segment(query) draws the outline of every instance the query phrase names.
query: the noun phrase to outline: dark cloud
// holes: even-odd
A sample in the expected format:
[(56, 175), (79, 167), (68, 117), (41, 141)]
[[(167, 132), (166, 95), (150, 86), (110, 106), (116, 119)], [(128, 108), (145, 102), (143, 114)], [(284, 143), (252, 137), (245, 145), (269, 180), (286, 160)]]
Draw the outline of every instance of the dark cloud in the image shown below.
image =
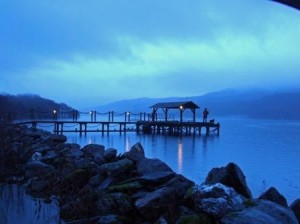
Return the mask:
[(210, 0), (193, 0), (187, 1), (175, 0), (155, 1), (137, 0), (128, 1), (90, 0), (69, 1), (55, 0), (49, 1), (31, 0), (1, 0), (0, 8), (0, 89), (13, 93), (31, 92), (52, 98), (59, 98), (67, 102), (80, 100), (75, 89), (81, 89), (89, 93), (89, 99), (103, 98), (104, 102), (124, 98), (143, 97), (150, 96), (195, 95), (216, 89), (238, 86), (253, 85), (261, 85), (281, 83), (283, 74), (285, 83), (298, 83), (296, 72), (300, 70), (298, 61), (300, 49), (298, 43), (300, 36), (300, 17), (298, 11), (276, 4), (271, 1), (251, 0), (232, 0), (228, 1)]

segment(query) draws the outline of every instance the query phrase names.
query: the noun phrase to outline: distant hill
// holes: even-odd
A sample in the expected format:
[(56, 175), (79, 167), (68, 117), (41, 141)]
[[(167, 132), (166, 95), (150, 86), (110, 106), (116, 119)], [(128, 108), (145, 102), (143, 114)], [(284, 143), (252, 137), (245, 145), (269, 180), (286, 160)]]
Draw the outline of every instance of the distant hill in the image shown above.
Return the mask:
[(74, 110), (73, 108), (63, 103), (57, 103), (52, 100), (46, 99), (41, 97), (37, 95), (26, 94), (22, 95), (18, 95), (0, 94), (0, 120), (22, 119), (35, 118), (53, 118), (53, 111), (56, 110), (60, 116), (64, 116), (69, 117), (70, 113), (69, 112)]
[(118, 101), (107, 105), (96, 107), (97, 111), (109, 111), (124, 112), (128, 111), (133, 112), (152, 112), (149, 107), (159, 102), (186, 101), (192, 101), (199, 105), (201, 112), (206, 106), (210, 112), (210, 117), (215, 116), (243, 116), (251, 118), (266, 119), (287, 119), (300, 120), (300, 90), (281, 91), (275, 92), (259, 89), (239, 90), (233, 89), (221, 90), (223, 91), (214, 92), (200, 96), (186, 97), (160, 98), (142, 98)]

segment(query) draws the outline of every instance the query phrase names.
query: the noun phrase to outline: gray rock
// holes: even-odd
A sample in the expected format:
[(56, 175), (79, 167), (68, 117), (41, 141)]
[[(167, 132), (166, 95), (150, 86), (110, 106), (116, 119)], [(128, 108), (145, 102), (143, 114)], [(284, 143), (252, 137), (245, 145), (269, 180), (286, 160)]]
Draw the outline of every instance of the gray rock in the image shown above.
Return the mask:
[(176, 204), (175, 197), (174, 198), (173, 193), (172, 189), (168, 188), (164, 187), (166, 188), (160, 188), (152, 192), (149, 192), (139, 193), (140, 198), (138, 198), (135, 202), (135, 206), (138, 211), (142, 216), (148, 220), (153, 222), (158, 219), (161, 214), (169, 208)]
[(42, 154), (39, 152), (35, 152), (31, 157), (31, 161), (40, 161), (42, 158)]
[(121, 160), (120, 160), (116, 162), (110, 163), (106, 163), (100, 166), (99, 170), (101, 173), (105, 173), (112, 176), (117, 176), (125, 172), (133, 167), (133, 162), (130, 160), (126, 158)]
[(44, 191), (47, 187), (49, 183), (48, 182), (47, 180), (34, 180), (30, 181), (30, 182), (27, 187), (30, 190), (28, 191), (36, 192), (40, 192)]
[(176, 175), (174, 172), (166, 171), (160, 171), (162, 172), (149, 173), (142, 176), (136, 179), (141, 183), (146, 185), (149, 184), (161, 184), (166, 182), (167, 181), (168, 181)]
[(49, 135), (46, 135), (48, 136), (44, 137), (43, 141), (41, 141), (41, 145), (42, 144), (49, 146), (53, 146), (61, 143), (65, 143), (67, 141), (67, 137), (63, 135), (53, 134)]
[(92, 187), (97, 187), (105, 180), (103, 176), (101, 174), (97, 174), (93, 176), (92, 176), (89, 181), (89, 185), (94, 186)]
[(28, 179), (34, 177), (44, 177), (48, 174), (55, 169), (54, 167), (43, 162), (39, 161), (31, 161), (26, 164), (25, 171), (26, 169), (25, 178)]
[(109, 162), (115, 160), (116, 158), (117, 153), (117, 149), (112, 148), (108, 148), (110, 149), (105, 150), (104, 155), (104, 159)]
[(85, 146), (82, 148), (82, 151), (85, 157), (90, 157), (95, 158), (93, 157), (99, 156), (103, 157), (104, 155), (105, 147), (102, 145), (94, 144), (90, 144)]
[(123, 224), (124, 222), (124, 217), (119, 218), (121, 217), (120, 216), (113, 214), (109, 214), (111, 215), (102, 216), (99, 218), (97, 223), (102, 224)]
[(53, 142), (60, 143), (65, 143), (67, 141), (67, 137), (65, 135), (57, 134), (51, 134), (50, 137), (53, 141)]
[(208, 214), (204, 213), (197, 212), (186, 207), (182, 206), (181, 205), (178, 209), (177, 216), (178, 214), (178, 220), (177, 218), (176, 224), (212, 224), (215, 222), (212, 222)]
[(62, 156), (65, 156), (68, 161), (73, 161), (83, 156), (83, 152), (80, 149), (80, 145), (76, 144), (64, 144), (63, 149), (60, 149), (60, 153), (64, 155)]
[(139, 160), (137, 164), (137, 171), (138, 175), (142, 175), (141, 176), (146, 174), (160, 172), (174, 172), (167, 164), (158, 159), (153, 159), (145, 158), (140, 160)]
[(105, 190), (109, 187), (113, 185), (114, 183), (115, 185), (115, 179), (112, 177), (107, 177), (97, 188), (97, 189), (99, 192)]
[(192, 199), (195, 203), (196, 209), (206, 213), (212, 216), (217, 219), (221, 218), (227, 214), (233, 211), (238, 207), (242, 206), (244, 199), (243, 197), (236, 193), (234, 189), (219, 183), (212, 185), (204, 185), (196, 186), (190, 189), (187, 193), (186, 198)]
[(245, 176), (242, 171), (237, 165), (233, 163), (229, 163), (226, 167), (217, 168), (213, 168), (209, 173), (205, 180), (204, 184), (211, 185), (209, 184), (221, 183), (227, 186), (234, 188), (236, 192), (242, 195), (247, 198), (252, 198), (252, 194), (246, 183), (246, 179)]
[(55, 159), (59, 157), (59, 154), (55, 151), (57, 150), (48, 150), (42, 158), (41, 161), (43, 161), (43, 162), (52, 164), (55, 160)]
[(94, 158), (94, 161), (99, 165), (101, 165), (105, 163), (106, 162), (104, 156), (103, 156), (100, 154), (96, 154)]
[(125, 153), (124, 154), (125, 157), (136, 162), (140, 160), (145, 158), (145, 155), (144, 150), (140, 142), (136, 143), (135, 145), (131, 147), (130, 151), (129, 151)]
[(259, 199), (263, 199), (271, 201), (279, 204), (283, 206), (288, 207), (287, 201), (286, 201), (285, 197), (278, 192), (274, 187), (272, 187), (270, 188), (259, 197)]
[(75, 164), (76, 168), (80, 169), (87, 168), (92, 161), (92, 158), (88, 157), (83, 157), (85, 158), (80, 158), (74, 161), (74, 166)]
[(300, 199), (298, 199), (294, 201), (290, 206), (290, 207), (294, 213), (299, 223), (300, 223)]
[(45, 145), (43, 145), (37, 144), (35, 149), (34, 150), (35, 152), (39, 152), (43, 154), (47, 153), (51, 148), (49, 146)]
[(259, 199), (260, 200), (255, 200), (253, 205), (249, 206), (242, 210), (238, 210), (233, 213), (228, 215), (221, 219), (220, 223), (223, 224), (298, 224), (297, 220), (292, 210), (288, 208), (267, 200), (263, 200)]
[(178, 174), (169, 181), (165, 184), (164, 183), (163, 187), (172, 188), (173, 188), (173, 194), (177, 197), (179, 198), (184, 197), (188, 189), (192, 188), (191, 187), (195, 186), (195, 183), (192, 181), (179, 174)]
[[(75, 223), (79, 224), (90, 223), (94, 223), (98, 220), (96, 218), (94, 221), (95, 211), (95, 205), (94, 201), (96, 201), (96, 195), (92, 193), (88, 194), (84, 194), (78, 197), (73, 200), (67, 200), (65, 204), (60, 205), (60, 214), (61, 218), (65, 221), (72, 221), (70, 222), (65, 222), (68, 223)], [(90, 217), (92, 218), (87, 218)]]
[(133, 207), (131, 200), (131, 199), (128, 195), (118, 192), (117, 193), (113, 193), (102, 195), (98, 201), (96, 203), (96, 208), (98, 212), (98, 214), (102, 215), (111, 214), (125, 215), (129, 214)]

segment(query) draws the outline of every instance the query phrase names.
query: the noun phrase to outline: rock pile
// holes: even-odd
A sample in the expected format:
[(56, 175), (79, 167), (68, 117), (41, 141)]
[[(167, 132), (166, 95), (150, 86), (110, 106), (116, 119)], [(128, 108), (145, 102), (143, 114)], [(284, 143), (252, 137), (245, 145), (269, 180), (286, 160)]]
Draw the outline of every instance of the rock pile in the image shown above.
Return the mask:
[[(285, 199), (275, 188), (271, 188), (257, 199), (253, 199), (251, 192), (247, 186), (244, 174), (236, 164), (230, 163), (225, 167), (212, 169), (203, 184), (197, 185), (183, 176), (174, 172), (168, 165), (158, 159), (146, 158), (143, 147), (140, 143), (135, 144), (127, 153), (119, 154), (115, 148), (106, 149), (101, 145), (93, 144), (87, 145), (82, 148), (77, 144), (66, 143), (66, 137), (62, 135), (56, 135), (36, 129), (23, 127), (14, 127), (19, 130), (14, 133), (14, 137), (11, 141), (13, 147), (9, 147), (14, 153), (14, 163), (18, 163), (18, 181), (26, 186), (28, 193), (43, 197), (56, 196), (59, 200), (61, 218), (74, 223), (156, 223), (160, 224), (169, 223), (182, 224), (186, 223), (225, 224), (253, 224), (273, 223), (280, 224), (296, 224), (299, 217), (299, 199), (289, 209)], [(2, 176), (2, 180), (17, 180), (8, 175)]]

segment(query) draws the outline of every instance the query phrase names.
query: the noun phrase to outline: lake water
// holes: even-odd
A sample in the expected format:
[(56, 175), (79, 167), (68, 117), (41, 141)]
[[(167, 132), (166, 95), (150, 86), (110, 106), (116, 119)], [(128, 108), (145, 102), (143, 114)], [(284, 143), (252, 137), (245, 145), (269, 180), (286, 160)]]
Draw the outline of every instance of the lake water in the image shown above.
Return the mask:
[[(164, 161), (176, 172), (182, 174), (188, 178), (199, 184), (203, 182), (207, 174), (212, 168), (217, 167), (226, 166), (230, 161), (238, 164), (245, 174), (247, 183), (254, 197), (258, 197), (263, 191), (272, 186), (285, 196), (289, 204), (300, 197), (300, 168), (299, 164), (300, 154), (300, 121), (284, 121), (260, 120), (240, 118), (221, 118), (217, 121), (221, 123), (220, 136), (213, 134), (207, 137), (203, 132), (202, 135), (175, 137), (176, 136), (154, 135), (138, 135), (134, 133), (119, 134), (119, 133), (102, 134), (98, 133), (89, 133), (85, 136), (79, 137), (79, 133), (67, 133), (69, 143), (77, 143), (83, 146), (92, 143), (103, 144), (107, 148), (112, 147), (118, 149), (119, 154), (128, 150), (137, 142), (142, 142), (147, 158), (158, 158)], [(0, 199), (0, 203), (3, 203), (3, 199)]]

